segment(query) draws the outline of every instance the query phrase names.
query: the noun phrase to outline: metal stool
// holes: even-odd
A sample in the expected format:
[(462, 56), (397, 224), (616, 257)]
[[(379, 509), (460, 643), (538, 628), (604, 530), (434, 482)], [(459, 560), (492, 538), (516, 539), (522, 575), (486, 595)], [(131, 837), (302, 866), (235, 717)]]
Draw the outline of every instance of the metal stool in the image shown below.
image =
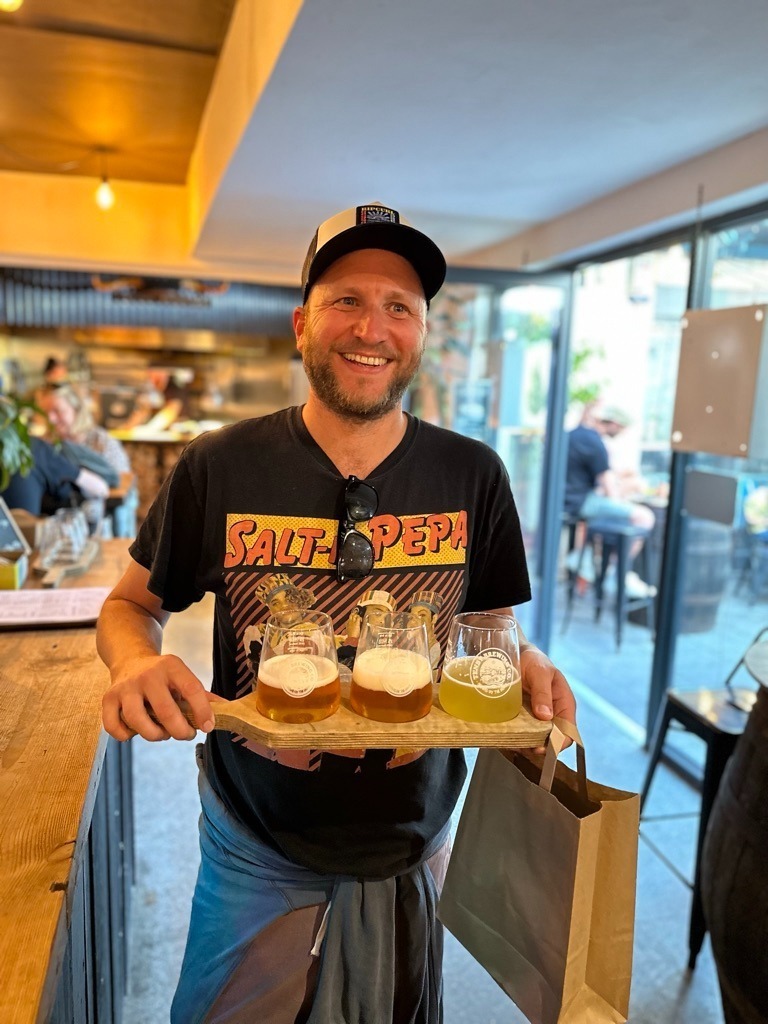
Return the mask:
[(693, 969), (706, 932), (700, 889), (700, 860), (710, 813), (725, 766), (745, 726), (755, 695), (753, 690), (731, 687), (730, 682), (744, 661), (743, 655), (726, 680), (723, 689), (692, 691), (668, 691), (654, 727), (649, 762), (641, 793), (640, 808), (642, 813), (650, 788), (656, 767), (662, 754), (665, 737), (672, 721), (676, 721), (687, 731), (701, 738), (706, 744), (707, 749), (701, 795), (701, 805), (693, 882), (689, 884), (692, 891), (692, 900), (689, 930), (689, 969)]
[(566, 630), (569, 623), (576, 587), (576, 583), (587, 547), (592, 546), (593, 556), (598, 541), (600, 549), (600, 567), (596, 570), (595, 587), (595, 622), (599, 621), (603, 609), (605, 579), (611, 556), (615, 551), (617, 564), (615, 616), (615, 633), (617, 649), (621, 646), (623, 624), (628, 612), (643, 607), (654, 608), (654, 597), (627, 598), (625, 578), (629, 567), (629, 553), (633, 540), (647, 536), (648, 530), (629, 524), (618, 524), (614, 521), (594, 519), (588, 521), (584, 541), (580, 549), (576, 572), (569, 576), (565, 613), (562, 632)]

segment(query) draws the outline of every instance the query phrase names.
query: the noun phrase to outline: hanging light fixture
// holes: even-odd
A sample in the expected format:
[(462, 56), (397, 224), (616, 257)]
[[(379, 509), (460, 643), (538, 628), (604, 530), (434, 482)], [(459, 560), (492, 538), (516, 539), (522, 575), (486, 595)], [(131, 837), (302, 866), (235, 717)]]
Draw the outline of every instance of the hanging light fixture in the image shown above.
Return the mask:
[(101, 210), (106, 211), (112, 208), (115, 202), (115, 195), (108, 178), (107, 169), (106, 149), (99, 149), (101, 171), (100, 175), (101, 181), (95, 192), (95, 200), (97, 205)]
[(0, 0), (0, 12), (12, 13), (18, 11), (21, 6), (22, 6), (23, 0)]

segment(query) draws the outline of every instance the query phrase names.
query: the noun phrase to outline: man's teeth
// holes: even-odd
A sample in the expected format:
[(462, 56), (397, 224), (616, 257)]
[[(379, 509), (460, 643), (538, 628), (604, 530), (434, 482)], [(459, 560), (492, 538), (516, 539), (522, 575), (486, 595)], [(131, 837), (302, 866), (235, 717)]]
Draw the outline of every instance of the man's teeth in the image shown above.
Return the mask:
[(381, 366), (386, 364), (387, 360), (381, 357), (367, 356), (353, 353), (344, 354), (344, 358), (350, 361), (372, 366)]

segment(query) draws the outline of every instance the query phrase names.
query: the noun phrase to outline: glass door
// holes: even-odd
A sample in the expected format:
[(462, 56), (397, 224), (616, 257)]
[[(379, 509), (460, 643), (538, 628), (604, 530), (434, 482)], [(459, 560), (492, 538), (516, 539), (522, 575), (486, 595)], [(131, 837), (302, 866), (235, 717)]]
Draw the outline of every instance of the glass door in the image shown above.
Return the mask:
[[(669, 442), (674, 406), (682, 316), (685, 310), (690, 268), (689, 246), (679, 244), (581, 268), (575, 280), (566, 412), (562, 426), (569, 444), (577, 443), (570, 433), (580, 426), (594, 449), (599, 445), (608, 462), (609, 475), (596, 482), (600, 496), (623, 503), (628, 520), (645, 522), (650, 531), (644, 541), (633, 546), (634, 559), (624, 585), (640, 593), (641, 586), (658, 588), (669, 482), (670, 455)], [(584, 536), (583, 520), (571, 538), (563, 529), (551, 655), (578, 693), (601, 705), (625, 731), (641, 739), (646, 718), (655, 640), (653, 590), (650, 602), (633, 610), (623, 624), (620, 647), (616, 637), (616, 562), (613, 558), (600, 615), (596, 620), (595, 568), (587, 555), (572, 590), (568, 573), (575, 565), (567, 549), (570, 540), (580, 547)]]
[(547, 482), (552, 460), (552, 411), (556, 397), (555, 354), (561, 341), (568, 281), (560, 276), (556, 283), (531, 283), (532, 276), (506, 275), (470, 271), (462, 281), (460, 271), (454, 271), (455, 281), (449, 281), (431, 303), (427, 347), (420, 373), (410, 391), (409, 408), (418, 417), (486, 442), (500, 454), (508, 471), (521, 521), (535, 599), (517, 610), (526, 635), (547, 646), (555, 577), (547, 571), (547, 537), (555, 543), (559, 528), (558, 499), (553, 504)]

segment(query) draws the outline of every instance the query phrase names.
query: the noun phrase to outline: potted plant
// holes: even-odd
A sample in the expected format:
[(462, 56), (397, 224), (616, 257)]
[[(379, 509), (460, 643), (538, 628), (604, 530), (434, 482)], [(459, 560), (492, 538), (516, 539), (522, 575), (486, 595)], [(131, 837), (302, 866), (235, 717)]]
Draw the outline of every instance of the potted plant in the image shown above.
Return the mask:
[(8, 396), (0, 396), (0, 491), (5, 491), (13, 474), (20, 473), (25, 476), (33, 466), (33, 457), (30, 437), (27, 424), (27, 414), (33, 407), (30, 403)]

